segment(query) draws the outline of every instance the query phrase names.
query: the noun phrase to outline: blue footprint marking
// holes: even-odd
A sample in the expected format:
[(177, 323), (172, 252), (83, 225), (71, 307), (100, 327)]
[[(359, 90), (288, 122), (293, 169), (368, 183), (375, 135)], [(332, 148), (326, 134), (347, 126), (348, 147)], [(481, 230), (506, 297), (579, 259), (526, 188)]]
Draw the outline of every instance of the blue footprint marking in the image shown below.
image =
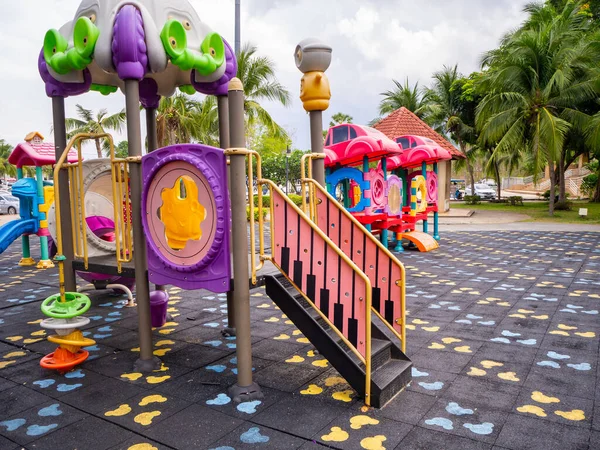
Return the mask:
[(94, 345), (92, 346), (84, 347), (85, 350), (90, 351), (98, 351), (101, 349), (97, 346), (99, 345)]
[(252, 427), (247, 431), (240, 436), (241, 443), (249, 444), (267, 443), (270, 439), (269, 437), (260, 433), (260, 429), (257, 427)]
[(214, 399), (208, 400), (206, 402), (207, 405), (215, 405), (220, 406), (225, 405), (231, 402), (231, 398), (225, 394), (221, 393)]
[(33, 382), (34, 385), (38, 386), (43, 389), (53, 385), (56, 381), (52, 379), (45, 379), (43, 380), (38, 380)]
[(537, 341), (536, 339), (528, 339), (524, 340), (517, 340), (517, 342), (522, 344), (525, 345), (531, 346), (532, 345), (536, 345)]
[(235, 448), (228, 446), (222, 446), (215, 448), (209, 450), (235, 450)]
[[(233, 368), (232, 370), (231, 368), (232, 373), (236, 375), (238, 374), (238, 370), (237, 368)], [(255, 370), (254, 366), (252, 369), (253, 373)]]
[(561, 367), (560, 364), (554, 361), (541, 361), (537, 363), (538, 366), (547, 367), (549, 367), (557, 369)]
[(466, 415), (470, 415), (474, 414), (472, 409), (462, 408), (458, 403), (454, 402), (450, 402), (446, 407), (446, 411), (451, 414), (459, 416)]
[(57, 403), (41, 409), (38, 411), (38, 415), (42, 417), (55, 416), (63, 415), (62, 414), (63, 412), (59, 410), (60, 406), (60, 405)]
[(27, 430), (26, 434), (29, 436), (39, 436), (46, 433), (51, 430), (59, 426), (57, 425), (59, 424), (52, 424), (44, 426), (38, 425), (32, 425), (27, 428)]
[(98, 306), (103, 307), (108, 307), (113, 305), (113, 303), (111, 302), (107, 302), (109, 303), (106, 303), (98, 305)]
[(220, 373), (226, 370), (227, 367), (224, 365), (215, 365), (211, 366), (207, 366), (206, 369), (207, 370), (213, 371), (219, 373)]
[(507, 330), (503, 330), (501, 334), (506, 337), (517, 337), (522, 335), (519, 333), (514, 333)]
[(454, 321), (457, 323), (464, 324), (472, 324), (472, 321), (470, 320), (465, 319), (462, 319)]
[(104, 339), (112, 336), (112, 334), (94, 334), (93, 337), (95, 339)]
[(570, 359), (570, 356), (568, 355), (560, 354), (553, 351), (549, 351), (547, 354), (547, 355), (549, 358), (561, 360), (566, 359)]
[(85, 376), (85, 375), (80, 368), (76, 370), (72, 371), (65, 374), (64, 376), (69, 379), (76, 378), (84, 378)]
[(112, 327), (110, 326), (103, 326), (105, 327), (98, 328), (98, 330), (96, 331), (103, 332), (109, 332), (113, 331)]
[(488, 435), (492, 433), (494, 425), (492, 423), (486, 422), (485, 423), (477, 424), (466, 423), (463, 426), (471, 431), (476, 434), (483, 435)]
[(230, 359), (230, 363), (233, 364), (237, 364), (237, 357), (232, 357), (234, 358)]
[(262, 401), (258, 400), (254, 400), (256, 401), (245, 402), (238, 405), (236, 409), (241, 412), (248, 414), (253, 414), (256, 412), (256, 408), (261, 404), (262, 404)]
[(510, 344), (510, 340), (507, 338), (499, 337), (494, 338), (490, 339), (490, 341), (495, 342), (503, 343), (508, 344)]
[(212, 341), (208, 341), (204, 342), (205, 345), (209, 345), (213, 347), (217, 347), (221, 345), (222, 343), (222, 342), (218, 340), (214, 340)]
[(59, 384), (57, 387), (57, 391), (60, 392), (68, 392), (76, 389), (82, 386), (82, 384), (81, 383), (78, 383), (74, 384)]
[(496, 322), (494, 321), (480, 321), (478, 322), (480, 325), (487, 326), (492, 326), (496, 324)]
[(219, 323), (211, 322), (213, 323), (205, 323), (204, 326), (206, 327), (215, 328), (219, 326)]
[(438, 417), (430, 419), (429, 419), (425, 421), (426, 424), (431, 425), (439, 426), (445, 429), (446, 430), (453, 430), (453, 425), (452, 421), (446, 418)]
[(107, 315), (112, 317), (116, 316), (121, 316), (122, 313), (117, 311), (113, 312), (112, 312)]
[(236, 349), (236, 344), (234, 343), (227, 343), (226, 346), (230, 349)]
[(419, 371), (417, 368), (413, 367), (412, 370), (412, 377), (416, 378), (420, 377), (424, 377), (429, 376), (429, 373)]
[(26, 423), (26, 419), (14, 419), (12, 420), (11, 420), (0, 422), (0, 426), (2, 426), (6, 427), (7, 431), (13, 431), (19, 428)]
[(579, 371), (587, 371), (591, 370), (591, 365), (588, 363), (582, 363), (578, 364), (567, 364), (567, 366)]
[(444, 384), (443, 382), (439, 382), (428, 383), (422, 382), (420, 382), (417, 384), (427, 390), (440, 390), (443, 388)]

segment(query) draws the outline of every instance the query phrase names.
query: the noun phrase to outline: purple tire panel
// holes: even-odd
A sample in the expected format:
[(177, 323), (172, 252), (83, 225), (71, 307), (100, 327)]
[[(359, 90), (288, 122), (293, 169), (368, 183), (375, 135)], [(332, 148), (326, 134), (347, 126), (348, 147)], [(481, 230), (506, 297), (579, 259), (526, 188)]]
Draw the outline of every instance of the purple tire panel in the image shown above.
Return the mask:
[[(142, 209), (142, 222), (147, 238), (149, 281), (161, 285), (170, 284), (191, 290), (204, 288), (216, 292), (225, 292), (229, 290), (231, 274), (229, 237), (230, 233), (230, 209), (227, 182), (226, 160), (223, 150), (198, 144), (186, 144), (167, 147), (152, 152), (142, 157), (143, 186)], [(156, 183), (155, 179), (159, 173), (164, 174), (167, 169), (179, 170), (183, 162), (207, 181), (215, 205), (216, 227), (207, 252), (202, 252), (200, 257), (191, 258), (184, 264), (175, 263), (167, 249), (162, 249), (160, 243), (151, 238), (159, 233), (164, 234), (164, 226), (150, 205), (157, 204), (157, 197), (164, 186)]]
[(46, 93), (48, 97), (66, 97), (79, 95), (86, 92), (90, 89), (92, 78), (88, 69), (83, 70), (84, 82), (80, 83), (63, 83), (53, 78), (48, 69), (43, 54), (43, 49), (42, 49), (38, 58), (38, 69), (41, 77), (45, 84)]
[(131, 79), (141, 80), (147, 72), (148, 62), (147, 51), (143, 21), (140, 11), (132, 5), (124, 5), (119, 11), (116, 16), (113, 31), (112, 45), (113, 63), (117, 71), (118, 75), (122, 80)]
[(228, 82), (237, 75), (237, 60), (232, 48), (224, 38), (223, 42), (225, 46), (226, 70), (223, 76), (219, 80), (209, 83), (195, 82), (195, 71), (192, 69), (191, 78), (191, 83), (197, 91), (206, 95), (225, 96), (228, 94)]

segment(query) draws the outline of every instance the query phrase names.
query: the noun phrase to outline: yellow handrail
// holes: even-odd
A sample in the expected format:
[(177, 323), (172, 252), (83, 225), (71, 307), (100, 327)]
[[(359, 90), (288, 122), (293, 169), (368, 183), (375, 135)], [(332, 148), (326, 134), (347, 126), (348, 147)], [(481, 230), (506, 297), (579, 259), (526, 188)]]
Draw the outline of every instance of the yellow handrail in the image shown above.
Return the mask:
[(114, 219), (115, 229), (115, 240), (117, 267), (119, 274), (122, 270), (122, 264), (132, 261), (133, 256), (132, 220), (130, 214), (129, 176), (128, 167), (128, 162), (138, 162), (138, 159), (124, 158), (116, 158), (114, 152), (114, 147), (111, 147), (110, 155), (111, 165), (111, 180), (113, 196)]
[[(401, 291), (401, 317), (395, 321), (401, 328), (400, 335), (378, 312), (374, 310), (390, 330), (401, 340), (403, 353), (406, 351), (406, 337), (405, 318), (406, 314), (405, 293), (405, 269), (403, 264), (370, 232), (345, 208), (323, 187), (312, 178), (312, 164), (306, 165), (306, 160), (321, 159), (325, 157), (324, 154), (315, 154), (310, 153), (303, 155), (301, 161), (301, 183), (308, 186), (310, 210), (316, 215), (316, 209), (317, 201), (315, 193), (318, 188), (329, 200), (333, 202), (350, 221), (359, 227), (366, 236), (370, 240), (391, 259), (393, 264), (399, 267), (401, 274), (401, 278), (399, 287)], [(306, 205), (304, 190), (303, 191), (303, 205)], [(308, 167), (308, 177), (306, 177), (306, 167)]]
[[(112, 152), (114, 149), (112, 136), (106, 133), (99, 134), (89, 133), (79, 133), (71, 138), (55, 165), (53, 174), (55, 195), (55, 204), (57, 244), (57, 254), (55, 258), (59, 264), (59, 280), (61, 301), (65, 301), (64, 271), (64, 260), (63, 249), (60, 192), (59, 174), (61, 169), (67, 169), (69, 185), (69, 197), (71, 205), (72, 237), (75, 257), (84, 258), (84, 268), (88, 269), (87, 230), (83, 181), (83, 173), (82, 142), (88, 140), (107, 139)], [(77, 144), (77, 163), (68, 163), (69, 152)]]

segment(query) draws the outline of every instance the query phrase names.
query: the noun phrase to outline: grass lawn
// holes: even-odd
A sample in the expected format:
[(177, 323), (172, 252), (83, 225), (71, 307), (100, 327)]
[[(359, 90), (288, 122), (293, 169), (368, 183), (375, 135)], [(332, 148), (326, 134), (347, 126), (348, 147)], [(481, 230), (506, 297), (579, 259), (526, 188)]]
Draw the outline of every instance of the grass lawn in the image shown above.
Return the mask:
[[(550, 217), (548, 214), (548, 202), (525, 201), (523, 206), (511, 206), (508, 204), (500, 204), (484, 202), (478, 205), (467, 205), (463, 203), (452, 203), (451, 208), (494, 211), (502, 211), (525, 214), (531, 217), (530, 221), (541, 222), (581, 223), (600, 224), (600, 203), (590, 203), (586, 201), (572, 201), (572, 211), (555, 211), (554, 216)], [(579, 217), (579, 208), (588, 208), (588, 214), (587, 218), (583, 219)]]

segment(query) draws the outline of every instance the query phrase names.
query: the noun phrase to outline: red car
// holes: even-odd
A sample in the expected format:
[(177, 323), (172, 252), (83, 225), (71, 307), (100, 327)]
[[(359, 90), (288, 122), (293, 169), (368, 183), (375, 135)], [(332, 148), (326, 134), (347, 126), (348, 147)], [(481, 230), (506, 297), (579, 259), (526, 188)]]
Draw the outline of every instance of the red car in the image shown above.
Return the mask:
[(364, 159), (364, 155), (368, 157), (369, 161), (378, 160), (385, 156), (396, 155), (400, 154), (402, 150), (398, 144), (377, 130), (370, 127), (352, 124), (342, 124), (329, 128), (325, 143), (325, 165), (330, 166), (337, 165), (352, 166), (361, 165)]

